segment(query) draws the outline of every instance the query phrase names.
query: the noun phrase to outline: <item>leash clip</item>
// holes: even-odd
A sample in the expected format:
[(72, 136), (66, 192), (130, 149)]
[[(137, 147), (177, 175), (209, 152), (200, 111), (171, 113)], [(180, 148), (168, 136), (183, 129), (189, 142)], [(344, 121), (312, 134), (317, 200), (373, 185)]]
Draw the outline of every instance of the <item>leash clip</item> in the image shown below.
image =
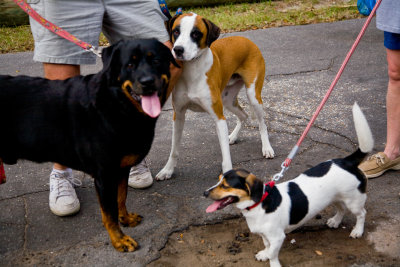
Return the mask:
[(280, 180), (283, 176), (286, 171), (289, 167), (285, 165), (285, 163), (284, 161), (281, 165), (281, 169), (282, 168), (280, 172), (275, 174), (272, 179), (272, 180), (276, 182)]
[(280, 172), (274, 175), (272, 179), (273, 181), (277, 181), (281, 179), (289, 167), (293, 158), (294, 158), (298, 151), (299, 146), (296, 144), (292, 149), (285, 161), (281, 164), (281, 168), (282, 168)]
[(100, 59), (101, 57), (101, 50), (98, 48), (94, 46), (90, 46), (90, 48), (86, 50), (91, 52), (93, 53), (99, 57)]

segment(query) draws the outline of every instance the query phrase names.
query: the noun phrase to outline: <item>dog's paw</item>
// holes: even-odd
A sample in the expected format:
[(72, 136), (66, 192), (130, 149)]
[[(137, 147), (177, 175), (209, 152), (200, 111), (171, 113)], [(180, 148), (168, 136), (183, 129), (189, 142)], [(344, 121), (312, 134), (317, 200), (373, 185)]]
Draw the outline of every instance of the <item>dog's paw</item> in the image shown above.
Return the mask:
[(354, 228), (350, 234), (350, 237), (353, 238), (359, 238), (361, 237), (363, 233), (363, 229), (358, 229)]
[(163, 168), (156, 176), (155, 179), (158, 180), (166, 180), (171, 178), (173, 173), (173, 168), (172, 170), (167, 168)]
[(119, 221), (123, 226), (128, 227), (134, 227), (140, 223), (143, 217), (142, 216), (135, 213), (129, 213), (125, 216), (121, 216), (119, 217)]
[(132, 238), (130, 236), (124, 235), (123, 234), (122, 238), (118, 239), (113, 242), (113, 245), (115, 249), (121, 252), (132, 252), (139, 248), (139, 246), (137, 242)]
[(258, 252), (255, 256), (255, 258), (259, 261), (267, 261), (269, 259), (267, 255), (268, 255), (268, 251), (266, 250), (262, 250)]
[(237, 139), (238, 135), (234, 133), (231, 133), (229, 136), (229, 144), (231, 145), (235, 144)]
[(333, 217), (329, 219), (328, 218), (326, 225), (327, 223), (328, 227), (333, 228), (338, 228), (338, 227), (340, 223), (341, 222), (337, 220)]
[(262, 152), (264, 157), (267, 158), (274, 158), (275, 154), (273, 148), (270, 146), (266, 147), (263, 147)]

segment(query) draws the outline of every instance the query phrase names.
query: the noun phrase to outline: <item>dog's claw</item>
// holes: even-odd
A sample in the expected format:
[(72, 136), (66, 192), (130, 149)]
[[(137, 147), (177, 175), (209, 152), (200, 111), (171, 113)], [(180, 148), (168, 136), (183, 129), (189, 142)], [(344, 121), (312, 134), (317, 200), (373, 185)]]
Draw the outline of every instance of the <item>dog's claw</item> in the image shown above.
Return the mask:
[(269, 259), (267, 255), (268, 253), (268, 251), (264, 250), (262, 250), (258, 252), (255, 256), (255, 258), (259, 261), (267, 261)]
[(126, 227), (134, 227), (140, 223), (143, 218), (142, 216), (135, 213), (129, 213), (125, 216), (123, 216), (119, 217), (119, 220), (122, 225)]
[(122, 238), (113, 242), (113, 247), (114, 245), (115, 249), (121, 252), (132, 252), (139, 248), (138, 243), (132, 238), (126, 235), (125, 234)]
[(166, 180), (171, 178), (172, 177), (173, 171), (167, 170), (165, 168), (163, 169), (156, 175), (155, 179), (158, 180)]
[(334, 219), (335, 218), (332, 218), (328, 219), (327, 223), (328, 227), (333, 228), (338, 228), (338, 227), (340, 223), (340, 220), (339, 222)]
[(351, 233), (350, 232), (350, 237), (353, 238), (360, 238), (362, 235), (363, 233), (364, 232), (357, 229), (353, 229)]
[(269, 147), (267, 148), (263, 148), (263, 156), (266, 158), (274, 158), (275, 154), (273, 149), (271, 148), (273, 147)]

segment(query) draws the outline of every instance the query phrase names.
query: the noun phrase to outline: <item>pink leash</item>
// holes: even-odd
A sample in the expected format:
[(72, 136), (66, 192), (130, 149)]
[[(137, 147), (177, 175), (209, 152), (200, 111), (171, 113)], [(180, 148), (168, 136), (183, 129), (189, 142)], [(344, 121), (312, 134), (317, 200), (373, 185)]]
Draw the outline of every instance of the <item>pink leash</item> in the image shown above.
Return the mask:
[(5, 174), (4, 167), (2, 160), (0, 158), (0, 184), (2, 184), (6, 182), (6, 178)]
[(328, 99), (332, 91), (337, 83), (349, 60), (356, 48), (365, 32), (373, 17), (382, 0), (377, 0), (377, 1), (374, 7), (363, 26), (359, 34), (348, 53), (339, 70), (329, 89), (318, 107), (300, 138), (289, 154), (286, 159), (281, 165), (282, 170), (278, 173), (273, 176), (272, 180), (277, 181), (282, 178), (298, 151), (299, 147), (305, 138), (317, 117)]
[(35, 20), (47, 29), (60, 36), (61, 37), (66, 39), (74, 43), (84, 49), (88, 51), (90, 51), (100, 57), (101, 57), (101, 55), (100, 51), (96, 47), (81, 40), (56, 25), (45, 19), (40, 15), (28, 4), (23, 0), (12, 0), (19, 6), (20, 6), (23, 11), (24, 11)]

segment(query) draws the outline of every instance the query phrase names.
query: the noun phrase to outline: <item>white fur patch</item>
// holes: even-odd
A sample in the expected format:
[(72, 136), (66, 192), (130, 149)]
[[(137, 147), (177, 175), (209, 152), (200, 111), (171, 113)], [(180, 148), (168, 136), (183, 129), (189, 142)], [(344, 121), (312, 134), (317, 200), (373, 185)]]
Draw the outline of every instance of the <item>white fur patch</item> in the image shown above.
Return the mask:
[(353, 106), (353, 116), (355, 128), (356, 131), (359, 144), (360, 150), (365, 153), (372, 151), (372, 150), (374, 146), (374, 141), (370, 128), (366, 119), (360, 108), (356, 102), (355, 102)]
[[(198, 46), (198, 44), (193, 41), (190, 35), (195, 25), (197, 15), (193, 13), (193, 15), (191, 16), (186, 16), (180, 20), (180, 34), (176, 40), (175, 39), (174, 47), (179, 47), (177, 46), (183, 47), (184, 50), (183, 57), (178, 59), (185, 61), (189, 61), (199, 56), (201, 50)], [(176, 58), (176, 54), (173, 52), (174, 57)]]

